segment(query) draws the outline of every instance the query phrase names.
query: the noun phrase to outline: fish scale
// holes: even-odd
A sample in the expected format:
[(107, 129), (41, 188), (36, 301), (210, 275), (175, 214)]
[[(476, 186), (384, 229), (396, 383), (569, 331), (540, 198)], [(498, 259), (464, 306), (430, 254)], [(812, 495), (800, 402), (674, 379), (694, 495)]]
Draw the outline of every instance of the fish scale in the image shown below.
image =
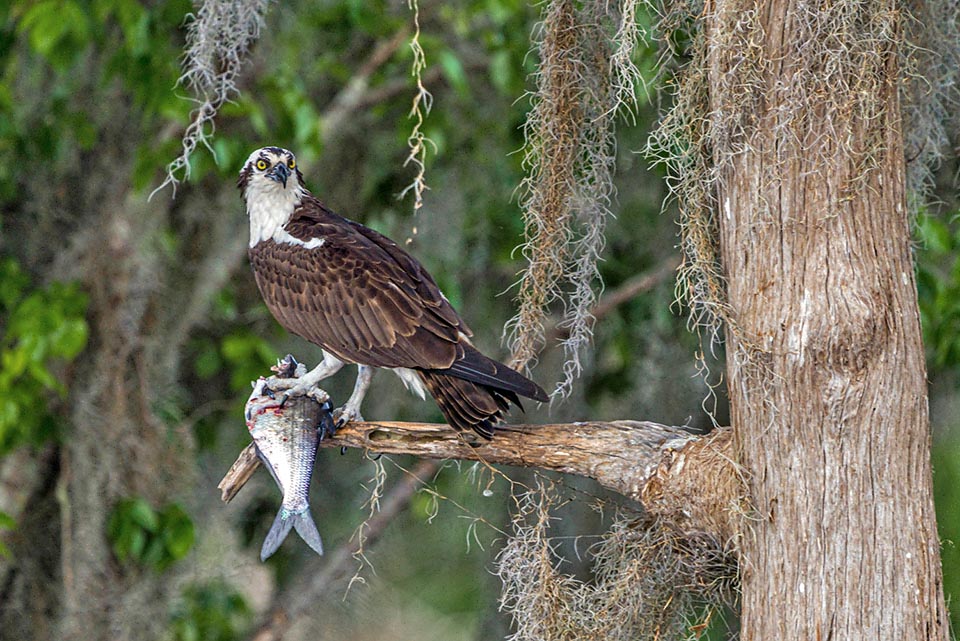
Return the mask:
[(319, 442), (322, 430), (332, 434), (333, 424), (329, 403), (320, 404), (312, 398), (304, 397), (291, 398), (282, 407), (268, 387), (269, 379), (259, 379), (245, 407), (245, 417), (250, 435), (254, 442), (259, 457), (283, 493), (282, 505), (261, 547), (261, 561), (273, 554), (292, 529), (296, 530), (306, 543), (319, 554), (323, 553), (321, 539), (310, 513), (308, 495)]
[(317, 429), (289, 425), (292, 421), (279, 410), (266, 410), (250, 433), (275, 480), (284, 492), (282, 508), (292, 513), (302, 512), (308, 505), (308, 495), (319, 439)]

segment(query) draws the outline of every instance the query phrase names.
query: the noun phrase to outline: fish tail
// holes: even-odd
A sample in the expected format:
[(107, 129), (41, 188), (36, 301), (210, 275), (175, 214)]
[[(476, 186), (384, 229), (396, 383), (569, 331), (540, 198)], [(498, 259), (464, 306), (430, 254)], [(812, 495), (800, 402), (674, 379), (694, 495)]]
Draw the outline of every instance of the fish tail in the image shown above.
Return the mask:
[(262, 562), (273, 555), (280, 545), (285, 539), (294, 525), (294, 515), (290, 513), (285, 509), (281, 508), (276, 517), (262, 545), (260, 557)]
[(313, 550), (322, 555), (323, 551), (321, 538), (308, 508), (302, 512), (294, 513), (282, 508), (280, 509), (262, 545), (260, 558), (262, 562), (272, 556), (289, 534), (291, 529), (295, 529), (301, 537)]
[(311, 514), (309, 508), (303, 512), (295, 516), (294, 527), (302, 539), (319, 555), (323, 555), (323, 547), (321, 538)]

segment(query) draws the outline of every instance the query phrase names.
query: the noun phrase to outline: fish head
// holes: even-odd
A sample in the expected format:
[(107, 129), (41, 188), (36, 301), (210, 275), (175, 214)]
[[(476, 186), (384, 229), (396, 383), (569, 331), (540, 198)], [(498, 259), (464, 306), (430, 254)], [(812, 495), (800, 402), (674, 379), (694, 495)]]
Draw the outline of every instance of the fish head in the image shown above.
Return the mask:
[(245, 405), (244, 414), (247, 427), (250, 431), (256, 426), (257, 418), (261, 415), (268, 411), (273, 411), (277, 412), (281, 411), (281, 403), (267, 384), (267, 380), (261, 376), (253, 385), (253, 390)]

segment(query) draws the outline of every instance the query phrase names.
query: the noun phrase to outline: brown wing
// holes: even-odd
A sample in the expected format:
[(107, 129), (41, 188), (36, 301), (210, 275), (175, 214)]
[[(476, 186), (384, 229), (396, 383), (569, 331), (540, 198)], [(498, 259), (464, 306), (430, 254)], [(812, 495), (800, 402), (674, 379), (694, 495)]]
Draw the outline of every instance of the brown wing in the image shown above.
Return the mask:
[(286, 227), (287, 232), (306, 243), (313, 239), (322, 239), (322, 245), (310, 248), (298, 244), (263, 241), (250, 249), (250, 258), (260, 290), (271, 312), (286, 329), (318, 345), (344, 361), (382, 367), (448, 369), (457, 358), (460, 333), (469, 334), (469, 329), (442, 295), (437, 285), (420, 264), (393, 242), (374, 231), (331, 213), (313, 199), (309, 199)]

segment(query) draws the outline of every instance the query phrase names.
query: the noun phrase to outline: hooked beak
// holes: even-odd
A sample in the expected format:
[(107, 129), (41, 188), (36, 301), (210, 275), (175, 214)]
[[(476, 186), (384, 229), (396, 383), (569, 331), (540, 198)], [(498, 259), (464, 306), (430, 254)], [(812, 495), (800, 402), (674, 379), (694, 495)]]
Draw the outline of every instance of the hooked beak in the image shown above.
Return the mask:
[(278, 182), (282, 183), (283, 187), (286, 188), (288, 178), (290, 174), (290, 171), (284, 162), (280, 162), (271, 169), (266, 175), (266, 177)]

